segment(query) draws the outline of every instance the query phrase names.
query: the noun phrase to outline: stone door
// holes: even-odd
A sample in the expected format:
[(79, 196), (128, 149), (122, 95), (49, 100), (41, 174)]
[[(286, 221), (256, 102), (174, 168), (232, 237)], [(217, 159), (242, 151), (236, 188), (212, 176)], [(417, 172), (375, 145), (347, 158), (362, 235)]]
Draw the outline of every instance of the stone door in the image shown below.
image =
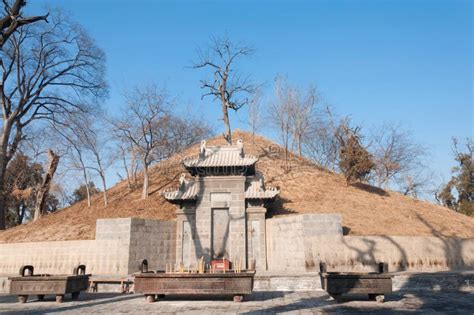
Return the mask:
[(229, 210), (228, 208), (213, 208), (212, 211), (212, 259), (216, 259), (225, 257), (229, 260), (229, 252), (230, 236), (229, 225), (230, 221)]

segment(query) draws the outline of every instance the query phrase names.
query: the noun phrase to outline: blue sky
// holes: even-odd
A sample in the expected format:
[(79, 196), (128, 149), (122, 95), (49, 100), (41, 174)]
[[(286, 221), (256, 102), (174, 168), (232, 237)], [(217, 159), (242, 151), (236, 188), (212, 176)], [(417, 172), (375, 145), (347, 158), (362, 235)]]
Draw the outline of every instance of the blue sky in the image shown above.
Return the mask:
[[(43, 6), (59, 6), (71, 12), (74, 18), (86, 28), (106, 53), (111, 95), (105, 106), (111, 113), (122, 104), (121, 90), (130, 86), (153, 81), (166, 86), (170, 93), (178, 96), (183, 111), (187, 108), (194, 108), (194, 115), (206, 117), (221, 131), (219, 108), (209, 99), (201, 100), (198, 80), (203, 73), (188, 68), (195, 56), (196, 47), (205, 44), (211, 36), (228, 35), (232, 40), (249, 42), (257, 51), (255, 55), (241, 64), (241, 68), (256, 80), (265, 83), (264, 102), (271, 98), (273, 77), (279, 73), (286, 74), (290, 81), (300, 86), (316, 85), (327, 103), (331, 104), (339, 114), (350, 114), (356, 122), (369, 128), (385, 121), (400, 123), (412, 131), (417, 141), (431, 149), (430, 166), (447, 179), (452, 166), (451, 137), (473, 137), (473, 33), (473, 9), (471, 1), (191, 1), (149, 1), (75, 0), (61, 1), (28, 1), (28, 12), (40, 13)], [(232, 127), (247, 128), (245, 124), (246, 114), (244, 110), (231, 117)]]

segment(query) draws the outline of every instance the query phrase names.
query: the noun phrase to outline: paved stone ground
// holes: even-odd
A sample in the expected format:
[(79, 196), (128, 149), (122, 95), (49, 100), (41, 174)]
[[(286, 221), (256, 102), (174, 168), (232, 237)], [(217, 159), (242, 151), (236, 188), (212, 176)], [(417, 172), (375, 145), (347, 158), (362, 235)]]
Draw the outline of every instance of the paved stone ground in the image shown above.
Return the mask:
[(235, 303), (225, 297), (214, 300), (203, 298), (168, 297), (155, 303), (147, 303), (142, 295), (102, 293), (84, 293), (78, 301), (71, 301), (69, 295), (62, 304), (55, 304), (53, 296), (46, 296), (45, 301), (36, 301), (33, 296), (27, 304), (16, 304), (16, 297), (10, 296), (0, 296), (0, 314), (47, 314), (51, 313), (66, 314), (83, 314), (98, 313), (115, 314), (119, 313), (142, 314), (172, 314), (176, 313), (185, 314), (266, 314), (281, 313), (296, 314), (341, 313), (403, 313), (407, 312), (430, 313), (445, 313), (474, 314), (474, 291), (428, 292), (397, 292), (386, 297), (386, 303), (369, 302), (365, 296), (355, 296), (343, 298), (342, 303), (337, 303), (322, 291), (313, 291), (309, 292), (255, 292), (242, 303)]

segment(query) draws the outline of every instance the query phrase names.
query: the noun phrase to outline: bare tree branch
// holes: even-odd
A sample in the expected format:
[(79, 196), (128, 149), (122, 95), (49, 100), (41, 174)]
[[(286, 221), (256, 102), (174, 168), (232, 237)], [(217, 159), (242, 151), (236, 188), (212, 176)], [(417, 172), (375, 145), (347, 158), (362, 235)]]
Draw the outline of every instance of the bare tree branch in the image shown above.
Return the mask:
[(254, 84), (249, 77), (243, 78), (238, 74), (235, 68), (235, 63), (237, 59), (252, 55), (254, 50), (248, 46), (231, 42), (228, 38), (212, 38), (206, 50), (199, 49), (197, 53), (198, 57), (198, 61), (192, 67), (196, 69), (208, 68), (214, 76), (212, 80), (206, 79), (200, 81), (202, 89), (207, 91), (201, 97), (213, 96), (213, 100), (220, 100), (225, 130), (224, 137), (229, 144), (232, 144), (232, 138), (228, 110), (231, 109), (235, 111), (250, 103), (259, 86)]

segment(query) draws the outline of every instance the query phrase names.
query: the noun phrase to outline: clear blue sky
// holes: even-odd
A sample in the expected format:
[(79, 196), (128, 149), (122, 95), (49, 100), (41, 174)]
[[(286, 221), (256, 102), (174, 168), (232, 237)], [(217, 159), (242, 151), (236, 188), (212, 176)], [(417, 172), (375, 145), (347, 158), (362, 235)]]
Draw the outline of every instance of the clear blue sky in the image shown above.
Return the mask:
[[(431, 167), (447, 179), (452, 166), (451, 137), (473, 137), (473, 6), (471, 1), (211, 1), (152, 1), (72, 0), (64, 1), (28, 1), (29, 12), (40, 13), (43, 5), (60, 6), (71, 12), (74, 18), (86, 28), (107, 54), (108, 76), (111, 87), (111, 97), (105, 106), (112, 112), (122, 103), (121, 91), (128, 86), (153, 81), (165, 85), (171, 93), (178, 96), (183, 108), (193, 105), (197, 106), (196, 115), (201, 114), (215, 124), (219, 133), (222, 129), (217, 119), (220, 115), (219, 108), (208, 99), (201, 101), (198, 80), (203, 74), (187, 68), (195, 56), (195, 47), (206, 43), (210, 36), (226, 34), (233, 40), (248, 42), (257, 49), (256, 55), (241, 66), (259, 82), (266, 82), (266, 98), (271, 96), (273, 78), (278, 73), (286, 74), (292, 82), (301, 86), (317, 85), (325, 100), (334, 106), (338, 113), (351, 115), (356, 122), (371, 126), (387, 121), (399, 122), (412, 131), (417, 140), (431, 148)], [(233, 127), (247, 128), (243, 122), (247, 114), (243, 110), (238, 117), (230, 117)]]

